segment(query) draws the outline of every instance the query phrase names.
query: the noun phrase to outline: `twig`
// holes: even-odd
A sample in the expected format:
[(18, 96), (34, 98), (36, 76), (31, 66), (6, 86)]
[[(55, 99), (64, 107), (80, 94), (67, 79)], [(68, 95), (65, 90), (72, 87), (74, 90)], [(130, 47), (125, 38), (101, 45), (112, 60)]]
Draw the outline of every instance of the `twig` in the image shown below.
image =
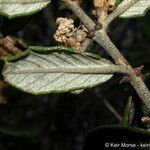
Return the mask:
[[(127, 67), (129, 70), (130, 74), (129, 76), (131, 81), (130, 81), (132, 85), (138, 94), (141, 99), (142, 103), (142, 109), (145, 116), (149, 115), (150, 113), (150, 93), (148, 89), (144, 83), (141, 77), (136, 75), (135, 71), (134, 70), (130, 65), (128, 62), (120, 52), (117, 48), (112, 42), (108, 36), (105, 31), (105, 29), (102, 29), (95, 32), (95, 36), (93, 37), (93, 41), (94, 40), (98, 43), (108, 52), (110, 56), (114, 59), (115, 63), (121, 66)], [(71, 0), (62, 0), (69, 9), (73, 11), (81, 21), (86, 26), (88, 30), (93, 30), (95, 26), (95, 24), (86, 14), (82, 9), (80, 6), (78, 6), (76, 2)], [(118, 10), (116, 15), (122, 13), (122, 9), (120, 9)], [(132, 0), (132, 3), (130, 3), (130, 7), (131, 5), (132, 4), (139, 0)]]
[(112, 115), (113, 113), (115, 117), (120, 121), (122, 120), (122, 117), (120, 115), (113, 107), (108, 101), (107, 99), (102, 99), (102, 101), (105, 105), (112, 113)]
[(125, 65), (129, 63), (124, 59), (124, 58), (122, 54), (121, 55), (120, 51), (118, 51), (117, 47), (112, 43), (110, 39), (106, 33), (104, 29), (100, 30), (99, 29), (96, 33), (95, 31), (95, 36), (93, 37), (93, 41), (94, 40), (102, 46), (114, 60), (116, 64), (121, 64), (122, 62), (122, 65), (127, 66)]
[(108, 17), (106, 23), (106, 29), (108, 26), (114, 19), (122, 14), (128, 9), (132, 6), (137, 2), (140, 0), (124, 0), (124, 1), (120, 3), (118, 7), (117, 6), (116, 10), (113, 11)]
[(87, 38), (82, 44), (79, 51), (82, 53), (83, 52), (84, 53), (87, 49), (89, 46), (93, 41), (92, 39)]
[(120, 115), (111, 104), (108, 100), (99, 94), (96, 94), (97, 97), (101, 99), (105, 106), (107, 107), (110, 112), (112, 112), (112, 113), (120, 122), (122, 119), (122, 117)]
[(86, 14), (80, 6), (73, 0), (61, 0), (63, 1), (65, 6), (71, 10), (81, 21), (86, 27), (88, 30), (94, 30), (95, 24), (89, 16), (87, 15)]
[(145, 115), (150, 113), (150, 93), (148, 89), (140, 76), (137, 76), (134, 70), (123, 56), (116, 47), (111, 41), (107, 34), (103, 31), (105, 30), (99, 30), (101, 31), (97, 31), (94, 38), (93, 39), (103, 46), (103, 47), (110, 55), (114, 60), (116, 64), (119, 64), (124, 66), (128, 66), (130, 69), (130, 81), (132, 85), (138, 94), (142, 101), (142, 108), (143, 112)]

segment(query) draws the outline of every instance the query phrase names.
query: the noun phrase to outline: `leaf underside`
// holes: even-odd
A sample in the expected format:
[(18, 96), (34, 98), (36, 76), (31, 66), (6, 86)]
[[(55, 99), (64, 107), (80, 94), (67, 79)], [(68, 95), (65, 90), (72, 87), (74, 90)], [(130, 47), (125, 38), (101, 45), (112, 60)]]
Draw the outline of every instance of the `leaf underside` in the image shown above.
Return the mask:
[(6, 16), (7, 17), (11, 19), (12, 18), (25, 16), (30, 15), (39, 11), (47, 6), (50, 2), (50, 0), (20, 0), (22, 1), (18, 0), (0, 0), (0, 15)]
[(102, 59), (98, 60), (84, 55), (73, 53), (72, 54), (64, 52), (54, 52), (47, 54), (43, 53), (41, 54), (33, 52), (30, 52), (29, 56), (19, 61), (15, 62), (6, 62), (3, 72), (4, 80), (10, 84), (26, 92), (34, 94), (58, 93), (78, 90), (87, 88), (95, 86), (95, 85), (103, 83), (110, 79), (113, 75), (111, 74), (102, 74), (94, 73), (90, 70), (93, 70), (97, 68), (111, 65), (112, 64), (105, 59)]
[[(150, 0), (140, 0), (137, 2), (131, 7), (123, 13), (120, 17), (123, 18), (135, 17), (144, 16), (149, 8), (150, 8)], [(125, 3), (129, 3), (127, 2), (131, 0), (125, 0), (123, 1), (124, 5)]]

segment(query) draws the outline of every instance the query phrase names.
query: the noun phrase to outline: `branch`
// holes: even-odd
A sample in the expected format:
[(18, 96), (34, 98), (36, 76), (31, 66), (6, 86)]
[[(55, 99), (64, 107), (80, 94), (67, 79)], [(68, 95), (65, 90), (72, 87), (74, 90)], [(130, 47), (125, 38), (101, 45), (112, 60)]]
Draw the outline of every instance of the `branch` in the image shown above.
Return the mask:
[(80, 6), (73, 0), (62, 0), (63, 3), (64, 1), (64, 5), (72, 11), (81, 21), (86, 27), (86, 28), (90, 30), (94, 30), (95, 24), (89, 16), (87, 15), (86, 14)]
[(99, 43), (99, 44), (103, 46), (103, 47), (110, 55), (114, 60), (116, 64), (119, 64), (124, 66), (128, 66), (130, 69), (130, 77), (131, 83), (134, 88), (138, 94), (142, 101), (142, 107), (143, 107), (142, 109), (144, 113), (145, 114), (150, 113), (150, 93), (148, 89), (144, 83), (141, 77), (137, 77), (134, 71), (134, 70), (123, 56), (118, 50), (114, 44), (113, 44), (108, 36), (105, 32), (104, 30), (101, 30), (96, 32), (94, 37), (93, 39)]
[(134, 70), (130, 65), (126, 59), (123, 56), (112, 42), (108, 36), (105, 32), (104, 30), (101, 30), (96, 32), (94, 37), (93, 39), (99, 43), (99, 44), (103, 46), (103, 47), (110, 55), (114, 60), (116, 64), (122, 65), (124, 66), (128, 66), (128, 69), (130, 69), (130, 81), (132, 85), (138, 94), (142, 101), (142, 109), (144, 114), (150, 114), (150, 93), (148, 89), (140, 76), (137, 76)]
[(84, 53), (91, 44), (93, 41), (92, 39), (87, 38), (82, 44), (79, 51), (82, 53)]
[[(142, 109), (145, 116), (149, 115), (150, 113), (150, 93), (148, 89), (144, 83), (141, 77), (136, 75), (135, 71), (134, 70), (127, 61), (117, 48), (112, 42), (106, 33), (104, 27), (103, 29), (96, 31), (94, 36), (93, 39), (94, 40), (102, 46), (109, 54), (114, 60), (116, 64), (126, 67), (130, 73), (129, 72), (130, 81), (132, 85), (138, 94), (141, 99), (142, 103)], [(77, 15), (77, 16), (81, 21), (87, 28), (89, 30), (93, 30), (95, 26), (95, 24), (86, 14), (82, 9), (75, 1), (71, 0), (62, 0), (65, 4), (73, 13)], [(119, 6), (119, 10), (121, 11), (116, 11), (115, 16), (119, 15), (122, 11), (123, 12)], [(130, 0), (133, 4), (139, 0)], [(130, 7), (131, 7), (131, 2), (130, 5), (126, 6), (126, 9)]]
[(106, 29), (108, 26), (114, 19), (122, 14), (137, 2), (140, 0), (125, 0), (118, 5), (120, 6), (117, 6), (116, 10), (113, 11), (108, 17), (106, 23)]
[(120, 64), (124, 65), (128, 64), (128, 63), (120, 52), (117, 48), (111, 41), (107, 34), (106, 33), (104, 29), (100, 30), (99, 30), (95, 32), (95, 36), (93, 37), (93, 41), (94, 40), (102, 46), (114, 60), (116, 64)]
[(105, 97), (101, 94), (99, 94), (95, 93), (95, 94), (99, 99), (100, 97), (100, 99), (108, 109), (120, 122), (122, 119), (122, 118), (118, 112), (116, 110), (106, 98), (103, 98)]
[(149, 90), (141, 78), (141, 77), (132, 76), (131, 78), (131, 82), (130, 82), (131, 84), (134, 88), (138, 94), (142, 101), (141, 100), (142, 105), (142, 109), (145, 116), (149, 116), (150, 114), (150, 92)]

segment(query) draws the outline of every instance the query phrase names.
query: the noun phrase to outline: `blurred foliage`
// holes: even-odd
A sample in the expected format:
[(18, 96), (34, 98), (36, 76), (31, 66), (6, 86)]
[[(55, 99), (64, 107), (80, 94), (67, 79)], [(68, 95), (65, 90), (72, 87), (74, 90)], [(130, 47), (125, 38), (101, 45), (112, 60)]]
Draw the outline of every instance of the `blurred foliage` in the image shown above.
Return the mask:
[(146, 16), (141, 18), (141, 23), (142, 29), (146, 35), (150, 37), (150, 20), (149, 22), (150, 18), (150, 14), (148, 13), (147, 12)]

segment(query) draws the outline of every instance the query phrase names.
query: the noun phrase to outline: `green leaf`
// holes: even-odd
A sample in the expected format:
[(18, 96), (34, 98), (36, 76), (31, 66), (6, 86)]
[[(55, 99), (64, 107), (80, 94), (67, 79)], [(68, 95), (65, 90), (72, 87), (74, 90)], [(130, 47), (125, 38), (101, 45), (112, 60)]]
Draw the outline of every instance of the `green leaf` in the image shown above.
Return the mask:
[(3, 134), (9, 135), (17, 137), (24, 136), (29, 137), (36, 136), (41, 134), (41, 130), (36, 127), (25, 128), (21, 128), (12, 126), (0, 126), (0, 133)]
[(142, 30), (143, 30), (146, 35), (150, 37), (150, 20), (149, 22), (150, 18), (150, 13), (147, 13), (147, 15), (141, 18), (140, 18), (139, 22), (140, 20)]
[[(149, 8), (150, 8), (150, 0), (140, 0), (138, 1), (132, 6), (123, 13), (120, 17), (124, 18), (135, 17), (144, 16)], [(123, 8), (123, 4), (124, 5), (130, 1), (132, 0), (125, 0), (119, 5), (122, 5)]]
[[(52, 51), (52, 48), (38, 47), (29, 47), (27, 53), (29, 56), (18, 61), (14, 62), (7, 62), (6, 60), (5, 66), (3, 72), (4, 79), (13, 86), (14, 86), (26, 92), (34, 94), (55, 93), (73, 91), (87, 88), (95, 86), (95, 85), (103, 83), (110, 79), (114, 75), (110, 74), (99, 74), (99, 70), (102, 67), (109, 67), (113, 65), (107, 60), (102, 58), (98, 60), (88, 56), (79, 54), (67, 49), (63, 49), (62, 51), (56, 51), (57, 47), (53, 47), (55, 51)], [(41, 51), (43, 50), (46, 52), (37, 52), (35, 51)], [(29, 49), (33, 49), (29, 53)], [(19, 55), (22, 56), (24, 55)]]
[[(87, 135), (84, 141), (85, 141), (84, 147), (83, 150), (91, 149), (98, 150), (102, 148), (100, 147), (104, 147), (104, 143), (118, 143), (120, 144), (117, 149), (137, 149), (142, 150), (142, 145), (139, 145), (143, 143), (143, 146), (145, 143), (145, 147), (149, 147), (149, 145), (146, 146), (146, 143), (149, 143), (150, 136), (150, 132), (148, 130), (140, 128), (135, 127), (131, 127), (118, 125), (103, 125), (91, 130)], [(131, 147), (131, 144), (134, 144), (135, 146), (136, 147)], [(127, 145), (128, 146), (120, 146), (124, 144)], [(112, 146), (110, 145), (106, 145), (110, 147)], [(130, 147), (129, 145), (130, 142)], [(138, 147), (140, 148), (135, 148)], [(112, 149), (114, 148), (109, 148)], [(121, 144), (122, 142), (123, 144)], [(103, 140), (100, 140), (101, 139)]]
[(7, 17), (11, 19), (11, 18), (24, 16), (29, 15), (30, 15), (39, 11), (47, 6), (50, 2), (50, 0), (0, 0), (0, 15), (6, 16)]
[(133, 101), (131, 95), (128, 100), (123, 114), (122, 121), (121, 120), (120, 125), (130, 126), (132, 123), (135, 112)]

